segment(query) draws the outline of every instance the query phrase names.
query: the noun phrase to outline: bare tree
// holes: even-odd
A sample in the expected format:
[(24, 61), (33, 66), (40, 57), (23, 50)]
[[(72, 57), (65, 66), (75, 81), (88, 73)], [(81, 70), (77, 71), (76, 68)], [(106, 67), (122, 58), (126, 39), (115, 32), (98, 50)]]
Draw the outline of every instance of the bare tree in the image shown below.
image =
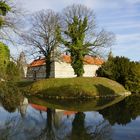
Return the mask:
[(22, 37), (26, 46), (27, 44), (31, 50), (32, 48), (32, 54), (37, 55), (41, 55), (45, 57), (46, 65), (46, 78), (49, 78), (50, 74), (51, 64), (53, 60), (52, 59), (52, 58), (54, 51), (58, 45), (58, 40), (57, 42), (55, 34), (56, 28), (60, 23), (59, 20), (59, 15), (51, 10), (43, 10), (31, 15), (30, 22), (30, 27), (26, 33), (22, 34)]

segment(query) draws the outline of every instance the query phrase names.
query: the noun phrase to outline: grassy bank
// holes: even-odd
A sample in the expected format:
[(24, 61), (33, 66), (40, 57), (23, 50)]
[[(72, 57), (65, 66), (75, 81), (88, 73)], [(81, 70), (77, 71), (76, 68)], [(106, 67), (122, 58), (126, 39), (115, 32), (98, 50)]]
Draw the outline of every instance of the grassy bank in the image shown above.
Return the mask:
[(123, 86), (116, 82), (108, 79), (106, 78), (97, 77), (93, 78), (62, 78), (64, 79), (58, 78), (53, 78), (36, 81), (37, 82), (31, 83), (28, 87), (26, 83), (20, 83), (20, 85), (26, 85), (27, 87), (28, 93), (32, 95), (36, 95), (44, 97), (53, 98), (82, 98), (93, 97), (112, 96), (123, 95), (127, 92), (124, 88)]

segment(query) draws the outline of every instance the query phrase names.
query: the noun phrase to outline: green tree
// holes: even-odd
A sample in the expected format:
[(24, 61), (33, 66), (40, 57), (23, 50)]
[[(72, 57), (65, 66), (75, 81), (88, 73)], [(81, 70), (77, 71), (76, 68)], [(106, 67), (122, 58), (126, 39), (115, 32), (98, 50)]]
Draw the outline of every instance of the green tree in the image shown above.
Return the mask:
[(11, 9), (11, 7), (3, 0), (1, 0), (0, 3), (0, 29), (1, 27), (5, 22), (3, 16), (7, 16), (6, 15)]
[(11, 61), (10, 61), (7, 66), (6, 73), (7, 78), (6, 79), (10, 81), (15, 81), (20, 80), (21, 76), (20, 68), (19, 68), (17, 64)]
[(6, 12), (7, 14), (9, 10), (10, 12), (11, 8), (8, 4), (7, 4), (5, 0), (1, 0), (0, 3), (0, 15), (1, 15), (5, 16), (6, 14)]
[(10, 81), (14, 80), (18, 80), (22, 78), (20, 77), (23, 77), (23, 70), (21, 64), (19, 62), (15, 63), (11, 61), (10, 60), (10, 52), (8, 46), (7, 46), (4, 44), (0, 42), (0, 78), (2, 78), (6, 80), (12, 80)]
[(125, 84), (125, 87), (135, 93), (140, 93), (140, 63), (136, 62), (131, 62), (130, 65), (131, 68), (130, 69), (128, 78)]
[(131, 122), (131, 121), (136, 119), (140, 114), (140, 97), (139, 95), (137, 96), (130, 96), (126, 98), (120, 102), (104, 109), (99, 111), (99, 113), (103, 115), (104, 118), (108, 120), (111, 125), (113, 125), (117, 123), (118, 124), (125, 125)]
[(6, 73), (4, 72), (6, 72), (6, 68), (10, 60), (10, 52), (8, 47), (4, 44), (0, 42), (0, 78), (5, 78)]
[[(19, 1), (9, 0), (0, 0), (0, 41), (5, 42), (12, 43), (10, 42), (15, 43), (14, 39), (16, 38), (16, 42), (17, 42), (17, 38), (21, 32), (21, 27), (23, 30), (23, 24), (21, 22), (21, 17), (23, 14), (22, 9), (16, 6), (18, 5), (16, 3)], [(22, 28), (21, 26), (22, 24)]]
[(9, 112), (15, 112), (16, 108), (19, 107), (21, 99), (23, 98), (22, 94), (16, 85), (17, 84), (15, 84), (12, 82), (0, 82), (0, 96), (1, 102), (4, 108)]
[(138, 71), (140, 71), (140, 68), (138, 63), (132, 62), (127, 58), (123, 57), (121, 57), (116, 56), (116, 57), (112, 58), (114, 57), (109, 58), (107, 62), (106, 62), (98, 69), (96, 73), (97, 73), (98, 76), (106, 77), (108, 78), (116, 81), (123, 85), (124, 87), (132, 92), (140, 92), (140, 76)]
[(83, 21), (78, 19), (78, 18), (76, 15), (73, 19), (73, 22), (68, 24), (68, 30), (64, 32), (66, 35), (72, 38), (72, 41), (70, 42), (68, 42), (64, 40), (61, 38), (59, 38), (64, 45), (68, 47), (68, 50), (66, 51), (69, 51), (71, 55), (72, 62), (71, 64), (74, 70), (75, 74), (77, 74), (77, 78), (78, 77), (82, 76), (84, 72), (83, 63), (84, 56), (88, 53), (86, 49), (87, 48), (83, 49), (87, 46), (86, 45), (84, 46), (85, 31), (87, 27), (87, 18), (85, 17)]
[[(103, 30), (100, 32), (96, 34), (95, 31), (95, 18), (94, 14), (92, 10), (83, 5), (73, 5), (65, 8), (63, 15), (64, 22), (63, 25), (65, 26), (60, 28), (59, 26), (56, 31), (57, 38), (60, 43), (64, 44), (67, 49), (70, 53), (72, 61), (71, 64), (77, 77), (83, 76), (84, 70), (83, 66), (84, 64), (83, 60), (84, 60), (85, 55), (93, 55), (97, 54), (98, 50), (101, 48), (103, 48), (111, 45), (112, 44), (113, 34), (106, 32)], [(63, 28), (64, 28), (64, 31), (62, 33)]]

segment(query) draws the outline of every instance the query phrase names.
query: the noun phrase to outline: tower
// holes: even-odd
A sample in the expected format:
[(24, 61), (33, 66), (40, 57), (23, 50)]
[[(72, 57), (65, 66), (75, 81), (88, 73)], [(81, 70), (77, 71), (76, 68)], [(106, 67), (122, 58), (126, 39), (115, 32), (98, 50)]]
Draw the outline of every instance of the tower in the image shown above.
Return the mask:
[(23, 69), (23, 77), (26, 77), (27, 73), (27, 64), (25, 55), (23, 51), (22, 51), (19, 56), (18, 63), (21, 70), (22, 71)]

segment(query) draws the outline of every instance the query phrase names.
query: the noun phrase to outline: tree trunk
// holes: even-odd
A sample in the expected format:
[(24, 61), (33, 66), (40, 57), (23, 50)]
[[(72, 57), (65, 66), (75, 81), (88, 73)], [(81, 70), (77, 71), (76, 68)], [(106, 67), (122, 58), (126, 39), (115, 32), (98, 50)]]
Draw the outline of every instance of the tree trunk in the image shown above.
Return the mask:
[(77, 77), (83, 77), (83, 73), (82, 75), (77, 74)]
[(71, 65), (74, 70), (74, 72), (77, 76), (78, 77), (82, 77), (84, 73), (84, 63), (83, 62), (84, 56), (82, 56), (78, 53), (76, 54), (74, 50), (72, 53), (71, 51), (71, 59), (72, 61)]
[(47, 57), (46, 58), (46, 78), (49, 78), (50, 77), (51, 69), (51, 61), (49, 56)]

